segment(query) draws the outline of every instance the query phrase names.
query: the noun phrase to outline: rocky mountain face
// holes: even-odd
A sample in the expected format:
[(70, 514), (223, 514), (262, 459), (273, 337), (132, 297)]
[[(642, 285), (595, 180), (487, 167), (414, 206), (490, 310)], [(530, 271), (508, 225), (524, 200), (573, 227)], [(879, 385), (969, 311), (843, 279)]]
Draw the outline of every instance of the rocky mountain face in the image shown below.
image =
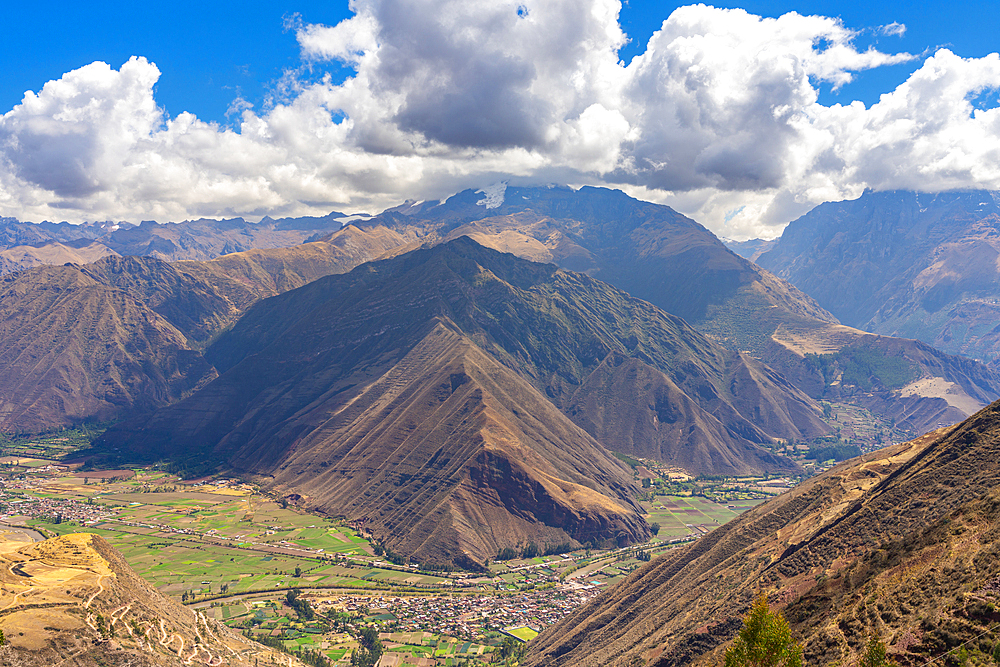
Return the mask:
[[(481, 560), (528, 537), (545, 544), (568, 538), (583, 543), (596, 536), (626, 542), (643, 536), (646, 527), (633, 513), (630, 476), (600, 446), (669, 460), (694, 471), (793, 471), (795, 465), (757, 446), (760, 442), (826, 432), (815, 403), (757, 361), (714, 344), (679, 319), (594, 279), (487, 249), (466, 238), (364, 265), (347, 274), (324, 278), (257, 304), (205, 351), (221, 377), (182, 402), (109, 430), (102, 443), (135, 456), (180, 458), (210, 451), (235, 467), (267, 476), (267, 483), (280, 490), (295, 488), (312, 508), (367, 522), (393, 548), (426, 559)], [(513, 475), (523, 491), (505, 487)], [(509, 526), (503, 531), (487, 530), (490, 524)]]
[(37, 543), (18, 542), (10, 535), (0, 535), (0, 627), (7, 641), (0, 649), (0, 664), (22, 667), (47, 667), (64, 663), (81, 667), (116, 666), (165, 667), (191, 663), (223, 665), (246, 664), (302, 666), (302, 662), (246, 639), (198, 611), (186, 608), (158, 592), (130, 568), (122, 555), (96, 534), (69, 534)]
[[(598, 188), (506, 188), (486, 192), (464, 191), (442, 202), (407, 204), (350, 225), (368, 233), (391, 232), (409, 240), (398, 252), (467, 235), (483, 245), (536, 261), (549, 262), (596, 277), (679, 316), (723, 346), (748, 353), (768, 364), (813, 398), (858, 404), (916, 434), (963, 419), (1000, 396), (1000, 377), (990, 369), (942, 354), (911, 340), (889, 343), (860, 330), (846, 327), (797, 288), (731, 251), (705, 228), (665, 206), (635, 200), (621, 192)], [(819, 365), (832, 362), (811, 358), (816, 354), (839, 356), (845, 347), (844, 359), (865, 357), (868, 366), (890, 367), (902, 364), (915, 370), (906, 383), (888, 382), (873, 369), (855, 382), (856, 373), (823, 376)]]
[(631, 665), (639, 661), (658, 666), (719, 664), (724, 649), (735, 636), (753, 597), (762, 590), (791, 623), (792, 634), (804, 644), (807, 665), (852, 664), (871, 636), (884, 641), (899, 664), (920, 664), (963, 645), (969, 658), (988, 660), (994, 646), (995, 608), (1000, 599), (1000, 499), (995, 482), (1000, 470), (1000, 403), (995, 403), (961, 424), (848, 461), (745, 514), (689, 546), (656, 559), (586, 607), (546, 631), (532, 646), (526, 665)]
[(43, 267), (17, 273), (0, 280), (0, 427), (5, 431), (40, 432), (81, 422), (116, 418), (129, 409), (148, 409), (177, 400), (217, 374), (187, 339), (230, 316), (229, 305), (175, 271), (170, 265), (156, 260), (114, 257), (92, 265)]
[(77, 225), (45, 222), (38, 224), (22, 222), (12, 218), (0, 218), (0, 275), (41, 265), (92, 262), (109, 255), (148, 256), (169, 261), (184, 260), (204, 261), (225, 255), (256, 249), (284, 248), (315, 240), (340, 228), (344, 214), (333, 212), (326, 216), (276, 219), (266, 217), (258, 223), (251, 223), (241, 218), (222, 220), (204, 219), (164, 224), (148, 221), (138, 224), (102, 222)]
[(41, 432), (94, 420), (120, 418), (132, 410), (145, 411), (176, 401), (217, 375), (200, 351), (208, 340), (233, 322), (255, 301), (298, 287), (324, 275), (346, 271), (356, 265), (360, 256), (376, 255), (402, 242), (399, 236), (346, 229), (328, 242), (309, 243), (287, 248), (234, 253), (208, 262), (168, 262), (148, 257), (108, 257), (87, 265), (42, 266), (0, 278), (0, 429), (7, 431)]
[(1000, 195), (989, 191), (966, 191), (932, 194), (900, 191), (868, 192), (856, 200), (822, 204), (788, 226), (776, 246), (758, 259), (758, 263), (807, 292), (844, 323), (875, 333), (919, 339), (944, 351), (987, 361), (1000, 357), (1000, 329), (997, 324), (1000, 313)]

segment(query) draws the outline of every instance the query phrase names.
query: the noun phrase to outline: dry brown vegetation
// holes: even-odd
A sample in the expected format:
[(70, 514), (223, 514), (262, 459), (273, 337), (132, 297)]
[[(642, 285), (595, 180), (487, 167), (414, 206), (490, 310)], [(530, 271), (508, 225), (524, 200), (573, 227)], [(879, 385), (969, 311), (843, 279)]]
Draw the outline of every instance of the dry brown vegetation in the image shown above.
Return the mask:
[(993, 650), (1000, 575), (1000, 499), (995, 484), (1000, 468), (1000, 404), (994, 404), (961, 424), (845, 463), (721, 527), (693, 545), (651, 563), (591, 605), (540, 636), (526, 664), (625, 665), (640, 659), (657, 666), (716, 663), (757, 590), (763, 590), (790, 621), (794, 635), (804, 641), (807, 664), (849, 664), (872, 635), (888, 643), (891, 655), (903, 665), (915, 665), (951, 650), (983, 655)]
[(71, 534), (34, 544), (16, 540), (21, 534), (0, 534), (0, 626), (7, 644), (0, 648), (0, 664), (16, 667), (126, 665), (161, 667), (197, 664), (234, 665), (256, 659), (261, 665), (300, 664), (246, 639), (199, 612), (186, 608), (162, 595), (132, 571), (120, 554), (101, 538), (90, 534)]

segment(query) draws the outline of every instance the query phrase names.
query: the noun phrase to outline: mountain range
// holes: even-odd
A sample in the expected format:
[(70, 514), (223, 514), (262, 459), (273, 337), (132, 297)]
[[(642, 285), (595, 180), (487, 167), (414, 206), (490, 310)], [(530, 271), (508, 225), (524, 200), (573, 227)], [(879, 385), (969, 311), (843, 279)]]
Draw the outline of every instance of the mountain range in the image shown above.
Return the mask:
[(341, 227), (346, 216), (335, 211), (325, 216), (275, 219), (266, 217), (254, 224), (240, 218), (219, 220), (203, 219), (161, 224), (149, 220), (137, 225), (124, 222), (107, 222), (79, 224), (43, 222), (39, 224), (22, 222), (12, 218), (0, 218), (0, 276), (34, 266), (92, 262), (105, 256), (149, 256), (169, 261), (184, 260), (207, 260), (233, 253), (257, 249), (284, 248), (315, 239)]
[(363, 522), (393, 549), (425, 560), (481, 563), (503, 548), (533, 540), (543, 545), (613, 539), (624, 545), (643, 537), (647, 529), (632, 503), (631, 474), (601, 447), (665, 460), (696, 472), (793, 472), (797, 465), (760, 447), (776, 438), (804, 438), (828, 432), (817, 404), (754, 359), (718, 346), (676, 317), (590, 277), (485, 248), (464, 236), (452, 241), (360, 266), (347, 274), (330, 276), (257, 304), (204, 351), (221, 376), (181, 402), (111, 428), (98, 445), (131, 458), (204, 459), (206, 451), (239, 470), (266, 476), (265, 484), (282, 493), (300, 495), (308, 507)]
[(870, 638), (882, 640), (899, 664), (924, 664), (952, 649), (964, 648), (970, 659), (990, 660), (995, 641), (996, 606), (1000, 601), (1000, 497), (995, 483), (1000, 470), (1000, 403), (995, 403), (962, 423), (846, 462), (743, 515), (686, 547), (669, 552), (632, 574), (628, 579), (542, 634), (532, 645), (526, 665), (620, 665), (645, 664), (658, 667), (719, 664), (754, 596), (762, 591), (790, 623), (792, 635), (803, 643), (806, 664), (853, 664)]
[[(854, 404), (868, 409), (916, 434), (962, 419), (1000, 396), (1000, 377), (990, 368), (945, 354), (912, 340), (889, 340), (844, 325), (802, 291), (731, 251), (704, 227), (668, 207), (634, 199), (621, 192), (599, 188), (531, 188), (495, 187), (488, 192), (467, 190), (444, 201), (410, 203), (350, 224), (361, 233), (390, 232), (412, 240), (395, 252), (466, 235), (484, 245), (537, 261), (550, 261), (566, 269), (585, 272), (679, 316), (724, 347), (748, 353), (768, 364), (813, 398)], [(853, 364), (863, 356), (867, 361), (861, 384), (845, 381), (843, 373), (830, 374), (830, 368)], [(905, 365), (906, 373), (880, 374), (874, 367), (895, 367)], [(831, 356), (817, 362), (814, 355)]]
[[(963, 418), (1000, 395), (1000, 380), (995, 372), (910, 341), (884, 339), (844, 326), (799, 290), (730, 251), (706, 229), (665, 206), (638, 201), (614, 190), (553, 188), (496, 188), (489, 194), (468, 190), (443, 201), (404, 204), (377, 216), (355, 217), (320, 241), (290, 247), (230, 253), (209, 261), (185, 260), (173, 267), (198, 284), (196, 291), (221, 301), (211, 315), (191, 315), (205, 320), (195, 333), (179, 327), (187, 348), (198, 351), (207, 339), (230, 324), (255, 301), (302, 285), (318, 276), (344, 272), (364, 262), (467, 235), (480, 243), (536, 261), (547, 261), (597, 277), (682, 317), (723, 346), (752, 355), (768, 364), (813, 398), (859, 404), (915, 433)], [(142, 387), (117, 390), (119, 362), (101, 363), (95, 373), (74, 371), (75, 361), (65, 368), (31, 365), (32, 374), (10, 361), (10, 372), (27, 379), (0, 384), (2, 427), (8, 430), (37, 430), (120, 413), (148, 390)], [(21, 287), (6, 294), (0, 308), (32, 311), (20, 301), (58, 277), (58, 271), (42, 268), (16, 275)], [(863, 357), (881, 367), (906, 366), (903, 373), (866, 372), (860, 384), (847, 382), (858, 374), (836, 372)], [(80, 395), (82, 406), (61, 416), (55, 378), (71, 378), (59, 385)], [(17, 334), (19, 340), (55, 338), (49, 347), (61, 345), (59, 331), (72, 332), (74, 327), (41, 329), (30, 326)], [(263, 221), (267, 228), (296, 228), (300, 234), (323, 227), (325, 218), (294, 221)], [(143, 235), (174, 229), (175, 238), (184, 225), (159, 226), (150, 223), (105, 233)], [(138, 400), (142, 407), (176, 400), (177, 390), (160, 388), (153, 391), (153, 402)], [(194, 228), (242, 229), (253, 225), (240, 221), (200, 222)], [(40, 417), (20, 417), (25, 403), (54, 407)], [(16, 344), (8, 348), (7, 359), (27, 361)], [(180, 395), (197, 385), (202, 376), (181, 381)], [(128, 291), (140, 311), (146, 306), (144, 293)], [(35, 227), (68, 236), (64, 226), (45, 224)], [(43, 374), (51, 379), (37, 390), (29, 378)], [(132, 243), (133, 251), (151, 251), (155, 244)], [(172, 316), (159, 309), (158, 315), (177, 325)], [(266, 238), (267, 230), (246, 238)], [(27, 235), (22, 222), (12, 227)], [(331, 222), (346, 219), (331, 213)]]
[(1000, 194), (989, 191), (956, 191), (933, 194), (900, 191), (866, 192), (856, 200), (822, 204), (788, 225), (775, 245), (756, 260), (762, 266), (798, 286), (846, 324), (879, 334), (919, 339), (948, 353), (960, 354), (988, 362), (1000, 356)]
[[(151, 223), (104, 232), (126, 251), (86, 264), (39, 266), (9, 274), (0, 286), (0, 429), (35, 433), (94, 419), (122, 420), (97, 444), (107, 455), (205, 468), (222, 464), (258, 477), (265, 486), (308, 507), (364, 523), (387, 547), (426, 562), (477, 568), (506, 546), (641, 542), (650, 530), (634, 505), (633, 475), (608, 452), (658, 459), (696, 474), (795, 473), (798, 466), (768, 449), (777, 443), (829, 435), (818, 399), (860, 404), (916, 432), (961, 419), (1000, 395), (1000, 377), (984, 364), (947, 355), (916, 341), (878, 336), (845, 326), (802, 291), (729, 250), (705, 228), (670, 209), (603, 188), (498, 188), (460, 193), (444, 201), (408, 203), (375, 216), (288, 221), (263, 221), (259, 233), (245, 234), (245, 221), (166, 226)], [(157, 252), (215, 253), (230, 232), (266, 243), (288, 230), (318, 237), (301, 245), (230, 252), (209, 260), (164, 261)]]

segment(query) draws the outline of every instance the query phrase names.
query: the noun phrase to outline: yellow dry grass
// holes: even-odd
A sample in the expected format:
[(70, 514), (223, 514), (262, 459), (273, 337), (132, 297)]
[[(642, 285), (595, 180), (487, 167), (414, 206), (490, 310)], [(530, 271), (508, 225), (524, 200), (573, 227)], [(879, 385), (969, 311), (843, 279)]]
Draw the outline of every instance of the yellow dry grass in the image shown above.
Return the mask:
[(971, 397), (957, 384), (938, 377), (923, 377), (902, 388), (901, 396), (914, 396), (944, 399), (950, 405), (962, 411), (967, 415), (971, 415), (984, 408), (985, 404)]
[(221, 488), (207, 492), (217, 495), (229, 496), (233, 496), (240, 497), (248, 495), (248, 492), (243, 490), (237, 489)]

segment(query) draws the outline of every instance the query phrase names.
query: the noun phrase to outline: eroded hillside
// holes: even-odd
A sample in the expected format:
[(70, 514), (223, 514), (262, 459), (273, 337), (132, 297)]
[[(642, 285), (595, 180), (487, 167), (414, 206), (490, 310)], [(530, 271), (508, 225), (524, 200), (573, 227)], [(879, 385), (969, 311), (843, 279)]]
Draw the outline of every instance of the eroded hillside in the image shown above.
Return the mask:
[(217, 665), (256, 664), (265, 665), (298, 665), (302, 663), (244, 638), (196, 610), (188, 609), (162, 595), (132, 571), (121, 555), (98, 535), (70, 534), (37, 543), (20, 542), (20, 534), (0, 533), (0, 627), (7, 641), (0, 649), (0, 663), (14, 667), (129, 665), (161, 667), (196, 664)]

